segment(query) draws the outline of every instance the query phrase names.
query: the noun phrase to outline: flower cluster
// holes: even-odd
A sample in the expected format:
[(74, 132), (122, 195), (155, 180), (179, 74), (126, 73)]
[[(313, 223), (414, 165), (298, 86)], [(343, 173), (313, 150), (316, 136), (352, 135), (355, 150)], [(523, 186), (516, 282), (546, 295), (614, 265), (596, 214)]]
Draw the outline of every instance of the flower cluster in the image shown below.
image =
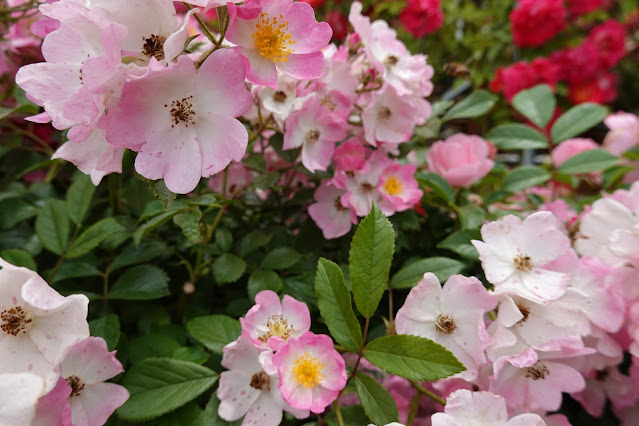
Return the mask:
[(333, 341), (329, 336), (310, 332), (311, 319), (308, 307), (286, 294), (281, 302), (275, 291), (265, 290), (256, 295), (255, 304), (241, 320), (242, 334), (238, 339), (225, 347), (222, 364), (228, 370), (221, 374), (217, 395), (220, 400), (219, 414), (224, 420), (234, 421), (244, 417), (242, 425), (280, 425), (283, 411), (289, 412), (297, 418), (306, 418), (311, 413), (322, 413), (327, 406), (334, 401), (345, 385), (347, 378), (344, 359), (333, 347)]
[(26, 268), (13, 266), (0, 258), (0, 355), (3, 361), (0, 367), (0, 388), (4, 401), (0, 409), (0, 424), (15, 425), (66, 425), (84, 426), (104, 424), (111, 414), (129, 398), (129, 392), (120, 385), (104, 382), (123, 371), (122, 365), (115, 357), (115, 352), (109, 352), (103, 338), (89, 337), (89, 328), (86, 318), (89, 299), (83, 295), (62, 296), (54, 290), (36, 273)]

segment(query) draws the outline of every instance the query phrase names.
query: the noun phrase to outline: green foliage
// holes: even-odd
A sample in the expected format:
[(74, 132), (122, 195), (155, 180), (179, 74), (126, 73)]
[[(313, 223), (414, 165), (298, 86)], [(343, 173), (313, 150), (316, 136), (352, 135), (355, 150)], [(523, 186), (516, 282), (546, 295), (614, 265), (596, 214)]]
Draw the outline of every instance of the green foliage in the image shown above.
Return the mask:
[(125, 229), (112, 218), (106, 218), (94, 224), (83, 232), (70, 246), (66, 254), (66, 258), (71, 259), (82, 256), (88, 253), (105, 240), (109, 236), (117, 232), (124, 230)]
[(241, 332), (241, 327), (239, 321), (224, 315), (212, 315), (210, 316), (204, 316), (195, 318), (189, 321), (186, 326), (188, 331), (197, 341), (201, 343), (212, 352), (221, 354), (224, 346), (238, 338)]
[(494, 128), (487, 134), (486, 138), (498, 148), (506, 150), (531, 149), (542, 149), (548, 147), (548, 142), (546, 138), (536, 130), (526, 125), (518, 123), (507, 123)]
[(517, 192), (533, 186), (545, 183), (550, 179), (551, 175), (549, 172), (542, 168), (537, 166), (521, 166), (510, 171), (503, 181), (503, 189), (510, 192)]
[(616, 165), (619, 163), (619, 158), (607, 151), (602, 149), (595, 149), (580, 153), (570, 158), (560, 165), (558, 169), (558, 173), (569, 174), (579, 174), (593, 172), (603, 170)]
[(61, 254), (66, 250), (70, 232), (70, 220), (66, 203), (60, 200), (54, 199), (50, 199), (42, 208), (36, 219), (35, 228), (38, 237), (45, 248), (56, 254)]
[(223, 284), (235, 282), (243, 275), (246, 269), (246, 262), (237, 256), (229, 253), (224, 253), (213, 262), (212, 267), (213, 275), (218, 284)]
[(433, 381), (448, 377), (465, 370), (464, 366), (457, 360), (451, 352), (442, 346), (428, 339), (410, 335), (395, 335), (378, 338), (368, 343), (364, 350), (364, 355), (367, 361), (388, 372), (410, 380), (425, 381)]
[(478, 117), (488, 112), (497, 102), (498, 97), (485, 90), (477, 90), (448, 110), (442, 119), (445, 121), (456, 119)]
[(529, 89), (521, 91), (514, 96), (512, 100), (513, 107), (538, 127), (543, 128), (548, 124), (555, 110), (556, 104), (556, 100), (550, 87), (545, 84), (541, 84)]
[(366, 414), (373, 423), (380, 425), (385, 425), (393, 422), (397, 422), (399, 417), (397, 406), (393, 398), (390, 394), (378, 381), (367, 375), (361, 374), (357, 374), (355, 378), (355, 384), (358, 396), (362, 406)]
[(119, 317), (113, 313), (104, 317), (93, 320), (89, 322), (90, 332), (91, 336), (101, 337), (106, 341), (109, 351), (113, 351), (116, 347), (120, 339), (120, 332), (121, 334)]
[(256, 270), (250, 275), (247, 287), (248, 293), (250, 299), (255, 299), (256, 294), (264, 290), (269, 290), (277, 292), (281, 291), (283, 286), (282, 280), (276, 272), (269, 270)]
[(393, 289), (411, 288), (418, 283), (426, 272), (431, 272), (436, 275), (439, 281), (443, 283), (452, 275), (461, 272), (465, 266), (462, 262), (452, 259), (444, 257), (432, 257), (418, 260), (410, 263), (402, 267), (391, 279), (391, 285)]
[(67, 207), (70, 219), (77, 224), (82, 222), (89, 210), (92, 198), (96, 188), (88, 176), (80, 172), (76, 172), (73, 183), (69, 187), (66, 198)]
[(353, 238), (349, 255), (349, 273), (356, 306), (359, 312), (365, 317), (372, 317), (386, 288), (394, 249), (395, 236), (393, 228), (390, 222), (377, 206), (373, 205), (370, 213), (361, 221)]
[(111, 299), (140, 300), (149, 300), (161, 298), (170, 294), (168, 287), (168, 277), (164, 271), (152, 265), (140, 265), (128, 269), (115, 283), (108, 294)]
[(575, 137), (594, 126), (603, 120), (608, 113), (607, 107), (592, 103), (582, 103), (571, 108), (559, 117), (555, 122), (551, 130), (551, 136), (554, 142), (558, 143), (564, 140)]
[(194, 363), (165, 358), (150, 358), (132, 367), (126, 374), (122, 383), (129, 391), (131, 395), (129, 399), (117, 412), (122, 419), (137, 422), (153, 419), (176, 409), (193, 400), (212, 386), (217, 381), (218, 375), (212, 370)]

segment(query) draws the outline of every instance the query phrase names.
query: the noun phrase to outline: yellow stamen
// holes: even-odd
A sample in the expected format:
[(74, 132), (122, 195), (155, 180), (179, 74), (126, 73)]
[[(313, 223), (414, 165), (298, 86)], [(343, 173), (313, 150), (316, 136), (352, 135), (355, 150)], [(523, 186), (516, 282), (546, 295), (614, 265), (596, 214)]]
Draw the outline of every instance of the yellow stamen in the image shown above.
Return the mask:
[(282, 16), (270, 18), (266, 13), (261, 13), (258, 18), (256, 26), (257, 30), (253, 35), (259, 54), (275, 62), (288, 62), (288, 56), (295, 51), (289, 47), (296, 43), (292, 40), (292, 36), (288, 31), (288, 21), (284, 20)]
[(386, 179), (383, 187), (386, 193), (392, 196), (400, 195), (403, 191), (403, 185), (400, 179), (395, 176), (391, 176)]
[(314, 388), (324, 377), (321, 371), (325, 366), (317, 358), (313, 357), (308, 353), (305, 353), (294, 362), (293, 371), (297, 383), (307, 388)]

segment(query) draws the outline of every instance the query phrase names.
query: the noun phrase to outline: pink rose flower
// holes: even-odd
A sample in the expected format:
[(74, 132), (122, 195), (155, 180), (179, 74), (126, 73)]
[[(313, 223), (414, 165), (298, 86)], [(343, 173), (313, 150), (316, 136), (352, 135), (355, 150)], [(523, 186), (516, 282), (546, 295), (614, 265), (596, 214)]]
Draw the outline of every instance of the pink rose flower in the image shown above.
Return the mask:
[(43, 394), (45, 390), (45, 382), (39, 375), (25, 372), (10, 374), (0, 374), (0, 395), (2, 395), (2, 404), (0, 404), (0, 425), (25, 426), (30, 426), (35, 415), (38, 400)]
[(322, 231), (324, 238), (329, 239), (337, 238), (346, 234), (350, 231), (352, 224), (357, 224), (357, 217), (354, 211), (349, 207), (343, 205), (341, 201), (341, 196), (347, 191), (337, 188), (324, 180), (314, 193), (315, 203), (309, 206), (308, 213)]
[(317, 335), (311, 332), (307, 332), (300, 337), (289, 339), (288, 344), (279, 350), (273, 357), (273, 364), (277, 367), (279, 382), (278, 386), (283, 398), (293, 409), (309, 409), (314, 413), (322, 413), (326, 407), (334, 401), (346, 384), (347, 376), (344, 359), (334, 348), (332, 339), (326, 335)]
[(436, 142), (427, 153), (427, 159), (429, 166), (429, 170), (442, 176), (454, 187), (466, 187), (478, 181), (488, 174), (495, 163), (489, 158), (490, 152), (489, 144), (479, 136), (458, 133), (451, 136), (445, 140)]
[(599, 147), (592, 139), (582, 138), (574, 138), (563, 141), (554, 148), (551, 154), (551, 157), (554, 167), (558, 167), (567, 160), (572, 157), (583, 152), (595, 149)]

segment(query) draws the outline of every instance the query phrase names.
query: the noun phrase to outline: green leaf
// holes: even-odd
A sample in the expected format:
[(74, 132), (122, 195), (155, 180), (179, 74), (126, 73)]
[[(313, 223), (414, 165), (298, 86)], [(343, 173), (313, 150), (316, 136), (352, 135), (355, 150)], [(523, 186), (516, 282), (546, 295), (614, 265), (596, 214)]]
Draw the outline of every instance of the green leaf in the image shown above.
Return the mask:
[(192, 426), (232, 426), (230, 425), (238, 426), (242, 423), (241, 419), (234, 422), (228, 422), (220, 418), (218, 414), (218, 410), (220, 402), (215, 393), (214, 393), (209, 400), (206, 406), (204, 412), (200, 416), (193, 424)]
[(349, 273), (356, 306), (359, 311), (364, 317), (369, 318), (374, 314), (386, 288), (395, 245), (395, 237), (393, 228), (390, 222), (377, 206), (373, 205), (371, 211), (360, 223), (353, 238), (349, 254)]
[(213, 262), (212, 267), (213, 276), (218, 284), (230, 283), (238, 280), (244, 273), (246, 269), (246, 262), (242, 259), (230, 253), (224, 253)]
[(149, 358), (156, 358), (171, 357), (180, 347), (179, 343), (174, 339), (165, 334), (157, 333), (152, 333), (133, 339), (130, 343), (130, 361), (134, 364), (138, 364)]
[(168, 287), (168, 277), (164, 271), (154, 266), (148, 265), (141, 265), (126, 270), (122, 276), (118, 279), (112, 288), (109, 293), (109, 298), (114, 299), (137, 300), (149, 300), (161, 298), (170, 295)]
[(177, 214), (173, 218), (174, 223), (180, 227), (183, 233), (189, 240), (193, 244), (194, 244), (201, 240), (202, 236), (200, 228), (200, 221), (202, 217), (202, 213), (199, 207), (185, 212)]
[(115, 259), (111, 265), (110, 270), (115, 270), (124, 267), (146, 262), (161, 256), (169, 254), (172, 251), (163, 243), (152, 240), (146, 240), (138, 245), (134, 244), (128, 245)]
[(263, 173), (257, 176), (253, 181), (253, 185), (258, 189), (262, 190), (266, 190), (270, 188), (279, 180), (280, 176), (279, 172), (271, 171), (272, 172)]
[(577, 136), (601, 122), (605, 118), (608, 113), (608, 109), (600, 105), (593, 103), (582, 103), (571, 108), (559, 117), (554, 124), (551, 130), (551, 134), (552, 140), (556, 143)]
[(76, 278), (80, 278), (100, 276), (101, 272), (92, 264), (76, 260), (69, 261), (65, 261), (58, 270), (51, 282), (53, 284), (67, 279)]
[(7, 262), (20, 267), (24, 267), (37, 272), (37, 266), (34, 259), (27, 251), (20, 249), (10, 249), (0, 252), (0, 257)]
[(462, 227), (462, 229), (473, 229), (481, 227), (484, 221), (486, 213), (482, 208), (476, 205), (472, 204), (468, 204), (456, 209), (459, 216)]
[(260, 268), (265, 269), (286, 269), (296, 264), (302, 257), (297, 251), (289, 247), (278, 247), (267, 254), (261, 262)]
[(150, 232), (165, 223), (169, 220), (174, 216), (180, 212), (180, 210), (174, 210), (165, 212), (154, 217), (150, 220), (141, 225), (134, 234), (133, 238), (134, 244), (140, 244), (141, 240)]
[(205, 363), (210, 357), (210, 355), (202, 346), (198, 345), (193, 347), (181, 347), (176, 350), (170, 358), (176, 359), (193, 362), (201, 365)]
[(440, 282), (443, 283), (452, 275), (459, 273), (464, 269), (465, 264), (456, 260), (444, 257), (431, 257), (418, 260), (402, 267), (392, 278), (391, 285), (392, 289), (410, 288), (416, 285), (426, 272), (431, 272), (435, 274)]
[(91, 336), (101, 337), (106, 341), (109, 352), (115, 349), (120, 338), (120, 324), (119, 317), (113, 313), (104, 317), (89, 321), (90, 332)]
[(480, 230), (474, 229), (472, 230), (464, 230), (455, 232), (451, 234), (443, 240), (437, 245), (438, 248), (447, 249), (456, 253), (469, 260), (478, 260), (478, 252), (472, 244), (471, 240), (481, 240)]
[(203, 366), (189, 362), (165, 358), (150, 358), (141, 363), (132, 367), (125, 376), (122, 383), (131, 393), (129, 400), (117, 411), (120, 418), (127, 421), (143, 421), (152, 419), (174, 410), (193, 400), (213, 386), (219, 376), (215, 372)]
[(481, 116), (489, 111), (496, 103), (498, 99), (496, 96), (485, 90), (477, 90), (448, 110), (441, 120), (446, 121), (461, 118), (469, 118)]
[(246, 235), (243, 239), (240, 244), (239, 253), (241, 256), (245, 256), (257, 249), (269, 243), (273, 235), (272, 233), (267, 233), (263, 231), (257, 230), (259, 231), (253, 231)]
[(218, 246), (222, 251), (227, 252), (229, 251), (232, 245), (233, 241), (233, 237), (231, 233), (228, 229), (224, 228), (217, 228), (215, 232), (215, 239)]
[(503, 150), (530, 149), (543, 149), (548, 147), (548, 142), (545, 136), (536, 130), (527, 125), (516, 123), (507, 123), (494, 128), (487, 134), (486, 138), (497, 147)]
[(517, 192), (533, 186), (546, 183), (551, 178), (551, 174), (546, 170), (537, 166), (521, 166), (512, 170), (503, 180), (503, 189), (510, 192)]
[(283, 284), (282, 280), (276, 272), (269, 270), (256, 270), (249, 276), (248, 287), (248, 292), (249, 298), (253, 300), (258, 292), (265, 290), (271, 290), (275, 292), (281, 291)]
[(176, 198), (176, 194), (171, 192), (167, 187), (164, 180), (163, 179), (156, 181), (152, 182), (151, 186), (153, 190), (155, 195), (160, 201), (164, 209), (167, 210), (171, 208)]
[(36, 233), (45, 248), (54, 253), (60, 255), (65, 251), (69, 237), (70, 227), (70, 221), (67, 210), (67, 206), (64, 201), (55, 199), (49, 199), (42, 208), (35, 221), (35, 227)]
[(415, 177), (425, 193), (432, 192), (443, 199), (446, 203), (450, 205), (454, 204), (454, 195), (453, 190), (449, 183), (442, 177), (433, 173), (418, 173)]
[(347, 349), (354, 352), (358, 352), (363, 343), (360, 325), (353, 311), (350, 292), (345, 283), (343, 274), (338, 265), (324, 258), (319, 258), (315, 279), (315, 291), (317, 296), (320, 313), (333, 338)]
[(533, 123), (540, 128), (544, 128), (548, 124), (554, 113), (556, 105), (556, 100), (549, 85), (541, 84), (532, 88), (521, 91), (514, 96), (512, 100), (513, 107)]
[(66, 200), (69, 216), (73, 222), (77, 224), (82, 222), (89, 209), (93, 195), (96, 189), (95, 185), (92, 182), (90, 177), (80, 172), (77, 172), (74, 177), (73, 182), (69, 188), (66, 196)]
[[(348, 406), (343, 406), (341, 409), (343, 420), (343, 426), (362, 426), (365, 422), (363, 424), (363, 419), (365, 419), (366, 415), (361, 405), (352, 405)], [(334, 410), (332, 410), (326, 415), (325, 419), (328, 426), (342, 426), (342, 424), (338, 422)], [(316, 424), (312, 423), (303, 426), (316, 426)]]
[(124, 230), (124, 227), (118, 223), (112, 218), (105, 218), (91, 226), (82, 233), (72, 244), (67, 253), (66, 258), (71, 259), (85, 255), (97, 246), (109, 236), (117, 232)]
[(388, 391), (376, 380), (369, 376), (364, 374), (358, 373), (355, 378), (355, 387), (361, 404), (366, 414), (372, 422), (378, 425), (384, 425), (395, 422), (398, 422), (399, 416), (398, 410), (395, 401)]
[(222, 354), (223, 348), (229, 343), (237, 339), (241, 333), (241, 326), (239, 321), (228, 316), (222, 315), (211, 315), (209, 316), (202, 316), (194, 318), (187, 322), (186, 327), (189, 333), (199, 342), (214, 353)]
[(570, 158), (561, 164), (558, 168), (558, 172), (564, 174), (577, 174), (588, 173), (596, 171), (603, 170), (616, 165), (619, 163), (620, 159), (604, 149), (600, 148), (582, 152)]
[(449, 350), (427, 338), (409, 335), (393, 335), (379, 338), (368, 343), (363, 351), (365, 359), (380, 368), (392, 374), (412, 380), (421, 381), (434, 381), (451, 376), (465, 370), (465, 368)]

